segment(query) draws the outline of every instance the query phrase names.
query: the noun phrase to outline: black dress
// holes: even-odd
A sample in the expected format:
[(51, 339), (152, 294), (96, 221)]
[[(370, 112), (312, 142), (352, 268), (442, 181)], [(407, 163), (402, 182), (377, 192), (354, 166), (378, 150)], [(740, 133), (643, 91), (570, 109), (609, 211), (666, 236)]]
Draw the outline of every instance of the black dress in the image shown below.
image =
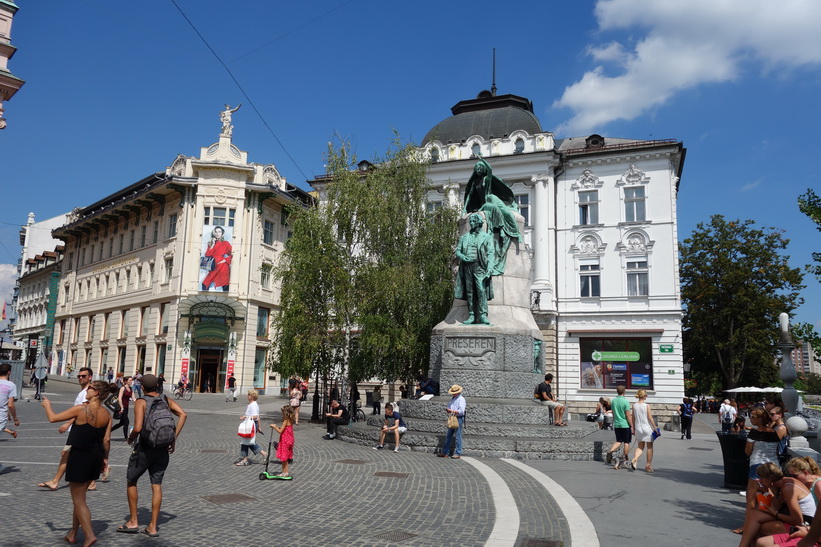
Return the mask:
[(96, 428), (87, 423), (79, 425), (75, 424), (71, 428), (67, 444), (71, 445), (68, 457), (65, 477), (67, 482), (85, 482), (98, 479), (101, 472), (104, 458), (103, 441), (106, 431), (106, 427)]

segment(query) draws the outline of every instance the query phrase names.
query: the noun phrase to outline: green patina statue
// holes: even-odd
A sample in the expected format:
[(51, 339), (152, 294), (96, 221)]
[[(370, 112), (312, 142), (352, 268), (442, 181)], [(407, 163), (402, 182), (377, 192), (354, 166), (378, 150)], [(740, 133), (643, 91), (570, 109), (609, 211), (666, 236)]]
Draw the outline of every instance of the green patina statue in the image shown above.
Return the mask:
[(484, 223), (481, 215), (474, 213), (469, 217), (470, 231), (459, 238), (455, 253), (460, 262), (454, 298), (466, 300), (469, 312), (469, 318), (463, 324), (480, 324), (489, 325), (488, 314), (488, 303), (493, 297), (491, 270), (495, 262), (495, 247), (492, 235), (482, 229)]
[(495, 260), (491, 267), (491, 275), (500, 275), (504, 273), (507, 252), (512, 239), (520, 240), (520, 234), (513, 212), (518, 210), (518, 206), (512, 190), (504, 181), (493, 175), (491, 167), (481, 156), (475, 167), (466, 187), (463, 214), (482, 211), (488, 224), (488, 231), (494, 235)]

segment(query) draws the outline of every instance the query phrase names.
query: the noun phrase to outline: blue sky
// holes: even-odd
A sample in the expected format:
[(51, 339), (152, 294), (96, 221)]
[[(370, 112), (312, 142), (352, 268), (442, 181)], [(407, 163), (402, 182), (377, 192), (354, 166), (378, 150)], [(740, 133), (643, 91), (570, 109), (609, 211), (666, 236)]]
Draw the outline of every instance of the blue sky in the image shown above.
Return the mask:
[[(616, 0), (589, 2), (524, 1), (508, 6), (484, 0), (468, 4), (441, 2), (394, 3), (381, 0), (337, 0), (296, 2), (189, 0), (139, 2), (18, 0), (11, 41), (18, 49), (8, 67), (27, 83), (5, 107), (8, 127), (0, 133), (0, 173), (4, 197), (0, 226), (0, 294), (10, 301), (14, 264), (19, 256), (18, 231), (31, 210), (40, 221), (88, 204), (171, 164), (177, 154), (193, 155), (217, 140), (222, 105), (244, 103), (233, 119), (235, 144), (248, 152), (250, 161), (276, 164), (280, 173), (297, 186), (324, 172), (323, 156), (330, 141), (348, 140), (362, 159), (385, 151), (395, 129), (404, 140), (419, 142), (431, 127), (449, 115), (451, 106), (491, 86), (491, 48), (497, 48), (497, 91), (529, 97), (544, 128), (560, 138), (595, 133), (621, 138), (682, 140), (688, 150), (678, 201), (680, 239), (717, 213), (783, 229), (791, 241), (789, 252), (793, 266), (810, 263), (812, 250), (821, 250), (821, 233), (798, 211), (796, 198), (808, 188), (821, 189), (816, 165), (821, 84), (821, 3), (816, 1)], [(821, 283), (809, 276), (797, 318), (821, 328)], [(186, 16), (222, 60), (218, 61), (187, 21)]]

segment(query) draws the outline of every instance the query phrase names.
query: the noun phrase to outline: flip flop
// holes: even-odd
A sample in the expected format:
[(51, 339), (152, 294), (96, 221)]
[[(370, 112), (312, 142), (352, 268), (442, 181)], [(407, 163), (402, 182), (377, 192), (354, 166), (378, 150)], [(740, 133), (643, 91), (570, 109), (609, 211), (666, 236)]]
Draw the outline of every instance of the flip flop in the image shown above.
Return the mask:
[(74, 542), (68, 539), (68, 535), (65, 535), (63, 539), (66, 543), (73, 544), (77, 544), (78, 542), (75, 538)]
[(38, 483), (37, 486), (43, 488), (47, 488), (52, 491), (55, 491), (59, 488), (48, 485), (44, 482), (40, 482), (42, 483)]
[(140, 528), (139, 533), (144, 534), (150, 537), (159, 537), (159, 533), (158, 531), (153, 533), (149, 532), (147, 527), (145, 527), (141, 529)]
[(16, 439), (18, 435), (17, 431), (15, 430), (14, 429), (11, 433), (12, 437)]
[(737, 528), (733, 530), (732, 529), (732, 533), (740, 535), (743, 533), (743, 528)]
[(128, 527), (125, 523), (117, 527), (116, 531), (118, 532), (131, 534), (135, 534), (139, 532), (140, 530), (139, 526), (133, 527)]

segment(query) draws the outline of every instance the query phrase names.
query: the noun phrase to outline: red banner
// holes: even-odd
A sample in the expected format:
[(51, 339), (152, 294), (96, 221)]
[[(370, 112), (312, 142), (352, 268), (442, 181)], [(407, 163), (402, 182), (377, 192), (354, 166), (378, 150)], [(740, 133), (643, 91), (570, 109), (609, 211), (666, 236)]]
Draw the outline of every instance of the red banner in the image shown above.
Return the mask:
[(184, 357), (183, 359), (182, 357), (181, 370), (181, 374), (186, 376), (188, 375), (189, 365), (189, 359), (188, 357)]
[(234, 374), (235, 360), (230, 358), (227, 362), (226, 379), (225, 388), (228, 388), (228, 378), (229, 378)]

